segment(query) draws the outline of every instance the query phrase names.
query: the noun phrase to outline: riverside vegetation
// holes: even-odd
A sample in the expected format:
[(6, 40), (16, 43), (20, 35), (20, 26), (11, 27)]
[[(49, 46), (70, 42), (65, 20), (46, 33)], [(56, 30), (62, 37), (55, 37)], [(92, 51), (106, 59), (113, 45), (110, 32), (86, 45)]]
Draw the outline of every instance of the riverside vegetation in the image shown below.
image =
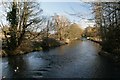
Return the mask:
[[(47, 49), (56, 47), (64, 44), (69, 43), (69, 42), (81, 37), (82, 31), (82, 29), (76, 23), (72, 23), (64, 16), (55, 14), (55, 15), (51, 17), (52, 16), (42, 16), (42, 14), (43, 10), (40, 8), (39, 3), (35, 2), (22, 2), (18, 3), (15, 1), (13, 1), (13, 2), (9, 4), (9, 3), (4, 4), (4, 6), (10, 6), (8, 7), (4, 7), (6, 11), (7, 8), (8, 10), (5, 17), (9, 24), (3, 25), (5, 24), (1, 24), (1, 26), (2, 32), (4, 36), (2, 38), (2, 52), (1, 56), (10, 56), (24, 54), (33, 51), (45, 50)], [(54, 31), (54, 33), (51, 33), (51, 31)], [(74, 31), (76, 31), (77, 29), (77, 32), (72, 32)], [(39, 7), (39, 9), (35, 10)], [(23, 9), (19, 8), (22, 7)], [(72, 31), (71, 30), (72, 28)]]
[[(90, 29), (87, 27), (84, 31), (80, 28), (78, 24), (74, 23), (73, 23), (66, 17), (62, 15), (55, 14), (52, 16), (44, 16), (42, 15), (43, 9), (40, 8), (39, 3), (35, 2), (23, 2), (17, 3), (16, 0), (12, 0), (14, 1), (10, 3), (5, 3), (3, 7), (5, 11), (6, 15), (5, 16), (6, 21), (8, 21), (8, 24), (3, 24), (3, 22), (2, 21), (0, 27), (4, 36), (2, 40), (2, 52), (1, 56), (6, 56), (23, 54), (31, 51), (47, 49), (59, 46), (64, 44), (69, 43), (74, 40), (79, 39), (82, 37), (87, 37), (92, 40), (99, 43), (99, 41), (102, 48), (100, 54), (102, 55), (106, 54), (106, 52), (116, 60), (118, 61), (116, 62), (120, 62), (120, 32), (119, 34), (120, 28), (119, 24), (120, 18), (120, 1), (111, 3), (113, 2), (107, 3), (109, 2), (103, 2), (91, 3), (93, 11), (95, 23), (96, 23), (95, 26)], [(77, 15), (78, 16), (79, 15), (75, 14), (73, 15)]]

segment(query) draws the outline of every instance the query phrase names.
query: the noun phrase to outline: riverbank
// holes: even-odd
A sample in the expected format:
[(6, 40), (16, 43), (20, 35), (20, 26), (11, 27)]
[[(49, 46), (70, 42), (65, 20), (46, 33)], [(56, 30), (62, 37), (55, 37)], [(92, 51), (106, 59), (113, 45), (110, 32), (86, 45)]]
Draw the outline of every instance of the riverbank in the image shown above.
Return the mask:
[(49, 49), (58, 47), (66, 44), (71, 43), (67, 41), (68, 42), (64, 41), (56, 40), (52, 38), (48, 38), (50, 39), (43, 39), (43, 41), (37, 42), (33, 41), (35, 42), (29, 41), (24, 41), (22, 45), (21, 45), (14, 51), (10, 51), (3, 49), (0, 50), (0, 56), (3, 57), (10, 56), (14, 56), (26, 54), (31, 52), (40, 51), (44, 51), (49, 50)]
[(120, 66), (120, 57), (119, 56), (112, 53), (109, 53), (105, 51), (101, 50), (98, 54), (108, 59), (115, 64), (115, 65)]
[(88, 40), (92, 41), (101, 45), (102, 43), (102, 41), (91, 38), (88, 38)]
[[(101, 50), (98, 54), (108, 59), (114, 63), (116, 65), (120, 66), (120, 56), (112, 53), (109, 53), (105, 51)], [(102, 41), (97, 40), (90, 38), (88, 40), (92, 41), (101, 45), (102, 43)]]
[[(22, 42), (22, 44), (13, 51), (10, 51), (5, 48), (1, 50), (1, 52), (0, 56), (4, 57), (9, 56), (14, 56), (26, 54), (30, 52), (37, 51), (38, 50), (42, 50), (42, 49), (39, 45), (38, 47), (39, 43), (37, 41), (37, 43), (36, 42), (28, 41), (29, 40)], [(35, 42), (36, 44), (38, 45), (35, 45)]]

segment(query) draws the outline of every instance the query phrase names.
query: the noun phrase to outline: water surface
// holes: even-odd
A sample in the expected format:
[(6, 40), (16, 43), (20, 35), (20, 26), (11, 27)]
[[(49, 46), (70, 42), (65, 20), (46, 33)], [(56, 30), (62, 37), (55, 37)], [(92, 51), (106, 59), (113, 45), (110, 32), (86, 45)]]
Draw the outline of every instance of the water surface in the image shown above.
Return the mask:
[(97, 44), (90, 41), (76, 41), (66, 45), (59, 47), (55, 48), (45, 52), (41, 51), (37, 52), (32, 52), (28, 54), (22, 55), (21, 56), (7, 57), (2, 59), (2, 75), (7, 78), (115, 78), (120, 76), (120, 69), (112, 64), (112, 63), (102, 57), (98, 55), (99, 49), (100, 51), (100, 46)]

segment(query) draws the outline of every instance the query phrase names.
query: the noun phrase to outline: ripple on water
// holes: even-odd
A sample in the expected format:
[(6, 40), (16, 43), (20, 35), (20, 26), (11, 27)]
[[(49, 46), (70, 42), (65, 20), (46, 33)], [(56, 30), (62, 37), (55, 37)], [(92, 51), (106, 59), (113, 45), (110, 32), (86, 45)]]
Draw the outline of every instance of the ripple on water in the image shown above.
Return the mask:
[[(80, 42), (78, 41), (76, 42), (70, 43), (72, 44), (62, 46), (43, 53), (42, 51), (40, 52), (33, 52), (29, 54), (17, 57), (9, 58), (4, 58), (2, 62), (3, 70), (3, 75), (8, 78), (9, 76), (10, 78), (17, 77), (25, 77), (31, 78), (31, 77), (35, 78), (48, 77), (59, 77), (63, 78), (68, 77), (78, 77), (76, 78), (85, 77), (85, 78), (92, 77), (98, 77), (115, 76), (110, 74), (114, 74), (119, 77), (120, 73), (119, 69), (112, 70), (114, 69), (114, 67), (113, 65), (112, 65), (103, 59), (99, 56), (98, 57), (97, 53), (99, 50), (99, 45), (93, 45), (95, 44), (89, 41)], [(14, 69), (19, 70), (19, 72), (14, 73)], [(15, 68), (18, 67), (19, 67), (19, 69)], [(8, 63), (9, 61), (9, 65)], [(8, 68), (5, 68), (6, 67)]]

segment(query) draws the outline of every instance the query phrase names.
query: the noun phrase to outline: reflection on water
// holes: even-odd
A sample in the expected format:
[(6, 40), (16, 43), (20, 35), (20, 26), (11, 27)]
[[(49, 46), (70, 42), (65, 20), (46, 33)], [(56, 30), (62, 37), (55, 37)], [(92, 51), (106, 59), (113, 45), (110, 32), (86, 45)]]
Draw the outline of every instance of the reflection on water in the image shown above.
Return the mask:
[(76, 41), (66, 45), (52, 49), (46, 52), (41, 52), (43, 51), (38, 52), (34, 52), (24, 55), (11, 57), (7, 58), (3, 58), (2, 63), (2, 75), (6, 77), (7, 78), (18, 78), (22, 77), (27, 78), (38, 78), (45, 77), (66, 78), (99, 78), (108, 77), (106, 78), (115, 77), (119, 77), (120, 73), (120, 72), (119, 68), (115, 67), (112, 63), (108, 62), (108, 61), (97, 54), (100, 49), (100, 46), (97, 44), (90, 41), (86, 41), (86, 40), (84, 41)]

